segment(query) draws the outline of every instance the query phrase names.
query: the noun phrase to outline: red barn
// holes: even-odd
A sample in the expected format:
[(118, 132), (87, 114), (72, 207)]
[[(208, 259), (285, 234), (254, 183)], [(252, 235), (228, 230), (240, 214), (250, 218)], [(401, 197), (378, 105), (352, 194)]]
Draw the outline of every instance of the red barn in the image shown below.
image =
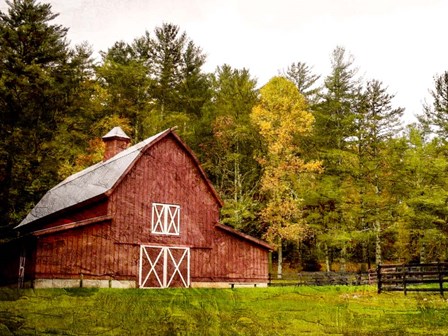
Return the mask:
[(9, 253), (3, 268), (3, 278), (37, 287), (153, 287), (157, 288), (174, 287), (227, 287), (237, 285), (266, 286), (268, 279), (268, 254), (271, 248), (268, 244), (219, 223), (219, 212), (222, 202), (189, 147), (170, 129), (153, 136), (129, 148), (130, 138), (118, 126), (102, 138), (106, 145), (105, 157), (103, 161), (71, 176), (50, 190), (16, 228), (21, 237), (2, 248)]

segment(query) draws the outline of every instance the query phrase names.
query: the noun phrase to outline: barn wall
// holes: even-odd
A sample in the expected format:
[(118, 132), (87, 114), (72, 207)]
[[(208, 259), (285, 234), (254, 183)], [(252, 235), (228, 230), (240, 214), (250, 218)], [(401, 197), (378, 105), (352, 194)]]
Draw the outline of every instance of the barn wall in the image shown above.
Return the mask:
[(37, 242), (36, 257), (35, 266), (36, 278), (52, 279), (53, 278), (74, 278), (79, 279), (81, 275), (91, 278), (109, 277), (113, 275), (113, 242), (109, 239), (110, 235), (110, 222), (105, 222), (38, 237)]
[[(142, 156), (112, 194), (110, 200), (110, 213), (114, 216), (115, 256), (117, 274), (138, 276), (139, 250), (139, 244), (188, 246), (194, 249), (211, 249), (214, 225), (219, 220), (219, 204), (209, 188), (191, 156), (180, 146), (173, 136), (168, 136), (161, 141), (150, 147)], [(180, 221), (180, 236), (175, 236), (151, 234), (151, 219), (152, 203), (167, 203), (181, 206)]]
[[(81, 274), (93, 278), (97, 278), (107, 276), (113, 273), (112, 260), (113, 251), (112, 242), (109, 238), (111, 234), (110, 223), (101, 222), (82, 227), (34, 237), (34, 244), (27, 243), (26, 275), (26, 280), (43, 279), (80, 279)], [(77, 209), (73, 209), (60, 214), (57, 218), (48, 220), (33, 227), (38, 230), (56, 227), (66, 224), (106, 215), (107, 211), (107, 200), (101, 200)]]
[(249, 281), (268, 281), (268, 252), (267, 250), (244, 239), (216, 229), (214, 244), (214, 251), (211, 264), (215, 266), (214, 275), (215, 279), (219, 281), (223, 281), (227, 280), (244, 282)]

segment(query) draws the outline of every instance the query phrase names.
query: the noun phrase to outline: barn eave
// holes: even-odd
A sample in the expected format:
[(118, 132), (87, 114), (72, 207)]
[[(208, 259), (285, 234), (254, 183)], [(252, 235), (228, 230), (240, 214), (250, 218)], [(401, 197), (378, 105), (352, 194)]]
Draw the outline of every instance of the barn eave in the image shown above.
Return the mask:
[(103, 216), (99, 216), (87, 219), (61, 225), (44, 229), (39, 230), (32, 232), (32, 235), (36, 236), (40, 236), (44, 235), (51, 234), (63, 231), (74, 229), (88, 225), (110, 222), (113, 218), (113, 217), (109, 215), (105, 215)]
[(243, 240), (249, 241), (250, 243), (255, 244), (267, 250), (272, 251), (275, 249), (269, 244), (262, 240), (243, 233), (232, 228), (226, 225), (220, 224), (216, 224), (215, 227), (226, 232), (238, 237)]

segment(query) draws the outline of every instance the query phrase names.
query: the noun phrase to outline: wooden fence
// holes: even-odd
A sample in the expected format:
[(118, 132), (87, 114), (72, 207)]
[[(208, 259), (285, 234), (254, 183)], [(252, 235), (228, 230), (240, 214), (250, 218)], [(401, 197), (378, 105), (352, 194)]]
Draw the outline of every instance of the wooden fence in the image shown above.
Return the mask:
[[(408, 291), (439, 291), (442, 296), (448, 288), (444, 288), (444, 283), (448, 283), (448, 263), (440, 263), (411, 264), (378, 265), (376, 273), (377, 278), (378, 292), (379, 294), (383, 291), (403, 291), (406, 296)], [(430, 286), (435, 284), (438, 286)]]
[(372, 284), (376, 283), (376, 272), (373, 273), (374, 277), (372, 278), (371, 274), (367, 273), (337, 272), (300, 272), (297, 274), (287, 274), (282, 277), (282, 279), (277, 279), (275, 274), (270, 276), (269, 286), (294, 286), (311, 285), (315, 286), (326, 285), (357, 285)]

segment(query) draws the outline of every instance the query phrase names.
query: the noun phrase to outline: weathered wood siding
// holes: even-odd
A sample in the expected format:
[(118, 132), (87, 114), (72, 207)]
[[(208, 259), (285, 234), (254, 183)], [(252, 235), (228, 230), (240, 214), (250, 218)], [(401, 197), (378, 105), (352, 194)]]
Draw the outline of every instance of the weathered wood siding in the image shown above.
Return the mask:
[(64, 212), (60, 214), (52, 220), (47, 222), (45, 225), (41, 225), (40, 229), (52, 227), (66, 224), (100, 216), (107, 215), (107, 205), (108, 203), (106, 198), (93, 202), (91, 202), (81, 207), (74, 208)]
[(113, 248), (113, 242), (110, 238), (110, 222), (108, 223), (101, 223), (47, 235), (40, 236), (37, 241), (36, 260), (35, 272), (37, 278), (80, 278), (80, 274), (93, 278), (101, 278), (113, 276), (113, 262), (108, 256), (107, 252)]
[[(93, 278), (112, 273), (112, 262), (103, 257), (102, 253), (106, 250), (110, 249), (111, 244), (110, 235), (110, 222), (108, 223), (100, 223), (83, 227), (36, 237), (35, 253), (30, 261), (27, 257), (26, 271), (35, 273), (35, 278), (79, 278), (81, 273), (87, 275)], [(105, 200), (86, 205), (84, 208), (73, 209), (60, 215), (55, 219), (41, 224), (39, 230), (51, 228), (78, 221), (105, 215), (107, 212), (107, 202)]]
[(245, 240), (229, 234), (215, 230), (212, 248), (208, 249), (199, 248), (193, 248), (191, 252), (191, 276), (193, 282), (207, 281), (228, 282), (263, 282), (268, 280), (268, 251)]
[(107, 198), (103, 196), (103, 198), (92, 201), (86, 203), (81, 206), (74, 207), (70, 209), (49, 216), (42, 221), (37, 221), (33, 223), (28, 224), (22, 228), (18, 230), (21, 234), (27, 234), (27, 233), (58, 226), (100, 216), (107, 215), (107, 210), (108, 202)]
[(256, 245), (238, 237), (216, 229), (215, 234), (214, 245), (213, 264), (215, 265), (216, 273), (215, 278), (221, 281), (229, 280), (242, 282), (255, 280), (262, 281), (268, 281), (268, 251)]

